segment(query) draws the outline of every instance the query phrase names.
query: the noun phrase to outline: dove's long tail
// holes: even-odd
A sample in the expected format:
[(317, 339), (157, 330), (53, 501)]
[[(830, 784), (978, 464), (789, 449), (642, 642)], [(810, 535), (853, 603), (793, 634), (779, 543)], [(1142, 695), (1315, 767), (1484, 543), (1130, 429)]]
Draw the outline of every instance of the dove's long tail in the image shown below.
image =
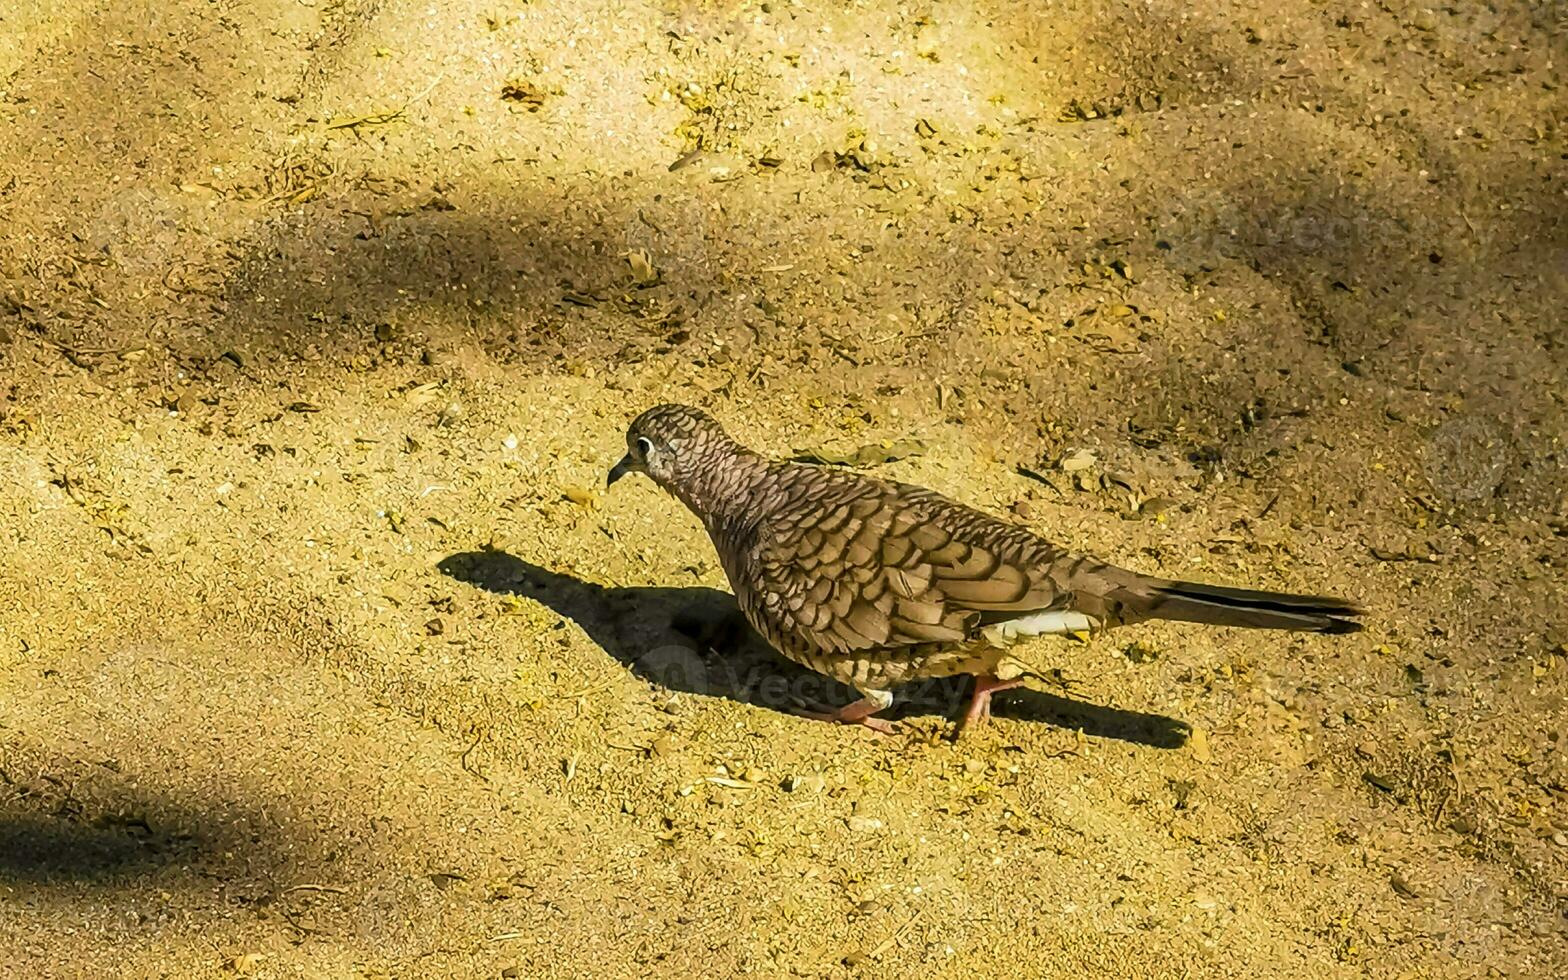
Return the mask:
[(1198, 583), (1157, 579), (1133, 575), (1133, 580), (1116, 589), (1110, 596), (1122, 606), (1124, 620), (1160, 619), (1235, 627), (1308, 631), (1335, 634), (1355, 632), (1364, 628), (1352, 619), (1364, 614), (1360, 607), (1344, 599), (1225, 587)]

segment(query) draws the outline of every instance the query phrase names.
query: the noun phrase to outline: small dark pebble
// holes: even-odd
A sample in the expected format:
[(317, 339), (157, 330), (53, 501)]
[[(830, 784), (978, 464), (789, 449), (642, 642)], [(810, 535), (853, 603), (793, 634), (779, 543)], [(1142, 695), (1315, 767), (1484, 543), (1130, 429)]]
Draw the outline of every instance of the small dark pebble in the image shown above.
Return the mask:
[(1395, 788), (1393, 782), (1381, 775), (1368, 771), (1363, 773), (1363, 779), (1370, 785), (1384, 792), (1392, 793)]

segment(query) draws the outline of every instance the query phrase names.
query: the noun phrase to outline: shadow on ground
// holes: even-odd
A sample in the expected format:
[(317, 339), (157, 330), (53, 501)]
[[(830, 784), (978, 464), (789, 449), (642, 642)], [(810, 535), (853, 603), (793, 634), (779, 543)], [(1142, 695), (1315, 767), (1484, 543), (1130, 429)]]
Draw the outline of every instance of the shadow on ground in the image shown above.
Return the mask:
[[(852, 690), (782, 658), (744, 622), (730, 594), (705, 587), (605, 587), (548, 570), (499, 550), (452, 554), (437, 565), (444, 574), (495, 593), (529, 598), (576, 622), (602, 648), (643, 679), (671, 690), (727, 699), (789, 714), (802, 707), (812, 708), (847, 703), (859, 696)], [(1161, 715), (1117, 709), (1030, 689), (996, 696), (994, 715), (1082, 730), (1083, 734), (1169, 749), (1183, 746), (1191, 729), (1183, 722)], [(955, 717), (968, 702), (969, 679), (947, 678), (904, 687), (888, 716), (894, 719), (933, 714)]]
[(126, 875), (154, 872), (165, 866), (189, 863), (193, 841), (187, 830), (155, 831), (141, 818), (99, 824), (74, 822), (65, 816), (37, 814), (0, 814), (0, 880), (11, 882), (104, 882)]
[(196, 807), (180, 799), (138, 785), (99, 764), (81, 762), (23, 746), (0, 745), (0, 885), (49, 886), (129, 887), (137, 880), (155, 879), (166, 889), (206, 887), (215, 878), (235, 883), (255, 878), (273, 879), (311, 849), (303, 840), (285, 844), (276, 838), (277, 817), (229, 800)]

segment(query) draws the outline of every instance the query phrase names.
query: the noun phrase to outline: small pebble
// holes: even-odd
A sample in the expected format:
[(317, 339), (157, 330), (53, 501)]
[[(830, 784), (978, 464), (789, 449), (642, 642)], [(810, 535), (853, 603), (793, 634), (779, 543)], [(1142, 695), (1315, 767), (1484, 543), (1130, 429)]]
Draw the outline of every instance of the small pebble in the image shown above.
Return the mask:
[(1060, 462), (1060, 466), (1063, 471), (1069, 473), (1079, 473), (1093, 468), (1098, 462), (1096, 454), (1090, 450), (1080, 449), (1064, 457)]
[(782, 787), (785, 791), (793, 793), (798, 792), (814, 793), (822, 791), (825, 787), (825, 778), (820, 774), (812, 773), (801, 775), (792, 775), (785, 780)]

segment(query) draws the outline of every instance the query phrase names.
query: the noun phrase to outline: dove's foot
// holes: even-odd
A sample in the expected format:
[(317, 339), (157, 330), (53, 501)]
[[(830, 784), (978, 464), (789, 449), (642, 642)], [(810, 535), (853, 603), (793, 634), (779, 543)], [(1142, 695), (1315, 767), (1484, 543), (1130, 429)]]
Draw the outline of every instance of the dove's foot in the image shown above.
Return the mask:
[(993, 676), (978, 676), (974, 677), (974, 688), (970, 704), (956, 731), (961, 734), (972, 726), (991, 718), (991, 695), (997, 692), (1009, 690), (1023, 685), (1023, 679), (1001, 680)]
[(888, 720), (876, 717), (876, 713), (889, 707), (892, 701), (891, 693), (884, 692), (871, 692), (860, 700), (831, 711), (820, 711), (801, 709), (797, 712), (803, 717), (842, 724), (857, 724), (883, 735), (895, 734), (896, 726)]

